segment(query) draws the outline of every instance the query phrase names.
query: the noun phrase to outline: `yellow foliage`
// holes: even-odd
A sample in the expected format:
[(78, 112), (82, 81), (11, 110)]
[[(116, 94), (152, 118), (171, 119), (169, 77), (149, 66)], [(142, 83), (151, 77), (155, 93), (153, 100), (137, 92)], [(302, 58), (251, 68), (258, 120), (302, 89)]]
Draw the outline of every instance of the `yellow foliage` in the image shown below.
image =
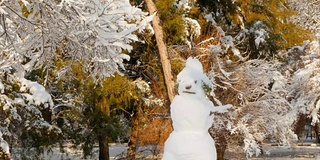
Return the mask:
[(314, 38), (310, 31), (306, 31), (306, 30), (299, 26), (297, 26), (291, 23), (286, 23), (288, 24), (284, 24), (279, 30), (282, 34), (283, 38), (287, 41), (283, 42), (285, 41), (280, 42), (280, 45), (288, 47), (291, 47), (297, 45), (301, 45), (303, 41), (303, 40), (312, 39)]
[[(245, 20), (245, 24), (252, 24), (252, 22), (259, 20), (267, 23), (272, 29), (273, 34), (278, 35), (280, 37), (277, 41), (278, 46), (285, 48), (290, 47), (294, 45), (301, 44), (304, 40), (308, 39), (312, 39), (314, 38), (310, 32), (300, 27), (289, 22), (288, 19), (291, 16), (295, 16), (296, 12), (286, 6), (286, 0), (269, 0), (265, 1), (255, 0), (238, 0), (240, 9), (241, 9), (241, 13)], [(239, 24), (241, 23), (238, 18), (239, 14), (230, 14), (229, 12), (228, 16), (234, 23)]]

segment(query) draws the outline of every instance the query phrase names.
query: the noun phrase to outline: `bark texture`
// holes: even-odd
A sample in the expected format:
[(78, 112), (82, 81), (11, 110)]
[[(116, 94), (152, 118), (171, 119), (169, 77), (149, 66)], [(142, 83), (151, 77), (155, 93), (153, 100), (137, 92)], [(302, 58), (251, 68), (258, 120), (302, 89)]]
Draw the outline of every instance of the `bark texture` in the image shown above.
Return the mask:
[[(174, 96), (174, 83), (172, 74), (171, 69), (171, 65), (168, 54), (167, 47), (163, 39), (163, 31), (162, 27), (160, 23), (160, 20), (157, 14), (156, 14), (153, 19), (152, 22), (152, 26), (153, 26), (157, 44), (159, 52), (161, 62), (165, 80), (167, 91), (170, 102), (173, 100)], [(157, 11), (155, 3), (151, 0), (145, 0), (145, 2), (149, 11), (150, 14), (154, 14)]]
[(98, 136), (99, 146), (99, 160), (109, 160), (109, 152), (108, 139), (107, 135), (102, 135), (104, 134)]

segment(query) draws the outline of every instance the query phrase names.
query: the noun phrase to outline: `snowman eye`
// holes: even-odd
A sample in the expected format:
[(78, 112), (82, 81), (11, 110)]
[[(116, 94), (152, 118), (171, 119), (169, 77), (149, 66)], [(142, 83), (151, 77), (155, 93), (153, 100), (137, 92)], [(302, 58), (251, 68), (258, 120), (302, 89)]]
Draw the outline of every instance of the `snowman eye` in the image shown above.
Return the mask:
[(197, 83), (197, 80), (195, 80), (194, 83)]

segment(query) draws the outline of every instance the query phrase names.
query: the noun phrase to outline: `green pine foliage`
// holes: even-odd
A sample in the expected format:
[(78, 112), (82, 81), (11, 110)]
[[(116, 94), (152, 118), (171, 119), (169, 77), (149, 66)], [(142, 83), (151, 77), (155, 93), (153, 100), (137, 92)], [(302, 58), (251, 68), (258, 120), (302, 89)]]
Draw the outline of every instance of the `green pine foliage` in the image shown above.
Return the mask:
[(226, 25), (231, 25), (231, 19), (225, 17), (230, 14), (233, 15), (236, 13), (236, 9), (237, 3), (236, 3), (232, 0), (222, 0), (218, 1), (204, 0), (198, 0), (198, 2), (203, 13), (206, 12), (212, 12), (215, 14), (220, 14), (215, 16), (216, 21), (220, 23), (224, 23)]
[[(54, 122), (62, 129), (64, 138), (70, 141), (76, 149), (79, 145), (82, 149), (85, 157), (92, 155), (92, 150), (94, 146), (98, 141), (99, 137), (106, 137), (106, 141), (110, 143), (128, 139), (130, 128), (129, 120), (131, 117), (134, 109), (141, 107), (140, 99), (141, 95), (139, 95), (137, 87), (132, 82), (132, 81), (125, 76), (121, 76), (117, 74), (102, 81), (98, 84), (84, 72), (81, 64), (73, 62), (72, 71), (66, 76), (59, 80), (57, 84), (57, 93), (54, 95), (74, 95), (73, 99), (76, 99), (73, 102), (74, 106), (67, 106), (58, 113), (54, 118)], [(64, 63), (71, 63), (67, 60), (63, 61), (56, 62), (62, 67)]]
[(176, 1), (174, 0), (163, 0), (159, 1), (155, 1), (157, 7), (157, 11), (160, 19), (162, 23), (161, 25), (162, 25), (164, 32), (164, 37), (165, 41), (168, 46), (176, 44), (183, 44), (183, 39), (181, 38), (185, 36), (184, 27), (184, 21), (182, 17), (183, 12), (182, 9), (177, 8), (172, 4)]

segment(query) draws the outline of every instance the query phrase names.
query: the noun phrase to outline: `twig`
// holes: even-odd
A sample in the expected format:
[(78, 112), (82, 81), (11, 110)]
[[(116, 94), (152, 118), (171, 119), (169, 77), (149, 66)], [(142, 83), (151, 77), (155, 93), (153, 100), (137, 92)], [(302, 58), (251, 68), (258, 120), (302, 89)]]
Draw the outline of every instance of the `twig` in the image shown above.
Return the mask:
[(30, 23), (31, 24), (35, 25), (36, 26), (42, 26), (39, 24), (35, 24), (37, 23), (31, 22), (31, 21), (27, 19), (23, 16), (19, 14), (10, 7), (5, 4), (3, 5), (5, 6), (15, 14), (21, 18), (22, 19)]

